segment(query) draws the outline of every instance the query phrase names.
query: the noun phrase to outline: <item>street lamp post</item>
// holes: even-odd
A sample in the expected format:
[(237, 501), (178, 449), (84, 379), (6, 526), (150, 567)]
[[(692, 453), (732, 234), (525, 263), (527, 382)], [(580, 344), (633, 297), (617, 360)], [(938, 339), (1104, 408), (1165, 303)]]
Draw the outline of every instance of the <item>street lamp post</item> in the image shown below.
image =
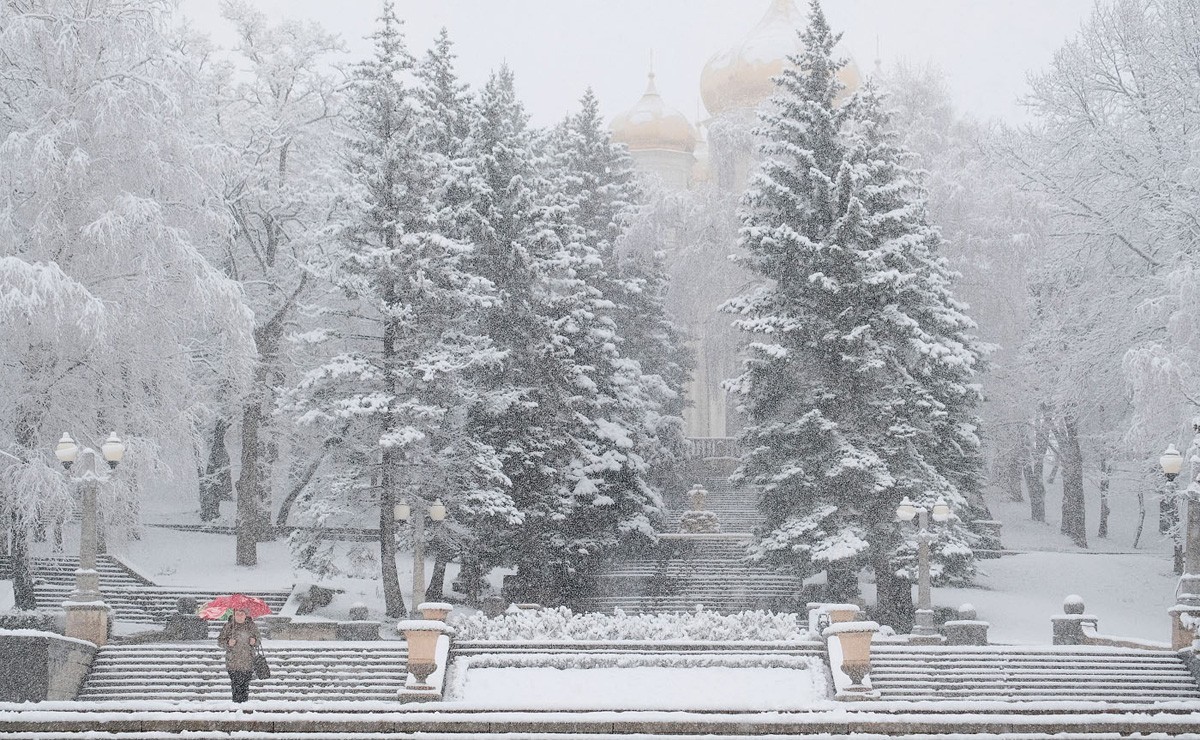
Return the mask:
[(897, 518), (904, 521), (918, 520), (918, 601), (913, 631), (914, 635), (929, 636), (937, 634), (931, 600), (930, 543), (934, 537), (929, 527), (930, 514), (935, 522), (946, 522), (950, 517), (950, 508), (940, 497), (931, 509), (914, 505), (906, 496), (896, 510)]
[[(1184, 546), (1184, 567), (1177, 586), (1176, 597), (1178, 602), (1190, 604), (1200, 603), (1200, 504), (1197, 500), (1197, 495), (1200, 491), (1200, 472), (1195, 469), (1196, 458), (1193, 454), (1190, 459), (1193, 464), (1193, 480), (1186, 490), (1186, 524)], [(1172, 443), (1158, 460), (1168, 481), (1173, 481), (1183, 468), (1184, 459)], [(1200, 433), (1200, 423), (1195, 423), (1193, 427), (1195, 432)]]
[(396, 521), (411, 521), (413, 525), (413, 579), (412, 600), (410, 612), (414, 617), (419, 616), (418, 606), (425, 601), (425, 592), (426, 588), (424, 564), (425, 524), (426, 513), (433, 522), (440, 522), (445, 519), (447, 512), (446, 508), (439, 499), (430, 505), (418, 498), (417, 512), (406, 501), (394, 505), (394, 517)]
[[(96, 566), (98, 545), (97, 508), (98, 487), (109, 478), (99, 469), (97, 452), (89, 448), (82, 448), (65, 432), (55, 448), (56, 457), (81, 490), (81, 517), (79, 567), (76, 571), (76, 588), (64, 604), (66, 612), (66, 636), (104, 645), (108, 640), (108, 607), (103, 601), (99, 586), (99, 573)], [(114, 431), (101, 446), (101, 454), (111, 470), (115, 469), (124, 457), (125, 447)]]

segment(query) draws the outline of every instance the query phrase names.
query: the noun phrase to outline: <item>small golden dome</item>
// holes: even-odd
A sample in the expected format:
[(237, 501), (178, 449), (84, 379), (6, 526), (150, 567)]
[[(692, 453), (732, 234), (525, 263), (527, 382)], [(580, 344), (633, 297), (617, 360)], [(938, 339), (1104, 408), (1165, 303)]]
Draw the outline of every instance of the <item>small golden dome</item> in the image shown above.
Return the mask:
[(654, 74), (650, 73), (646, 92), (636, 105), (626, 112), (615, 117), (610, 125), (614, 141), (625, 144), (632, 151), (656, 149), (691, 153), (695, 148), (697, 138), (695, 130), (682, 113), (665, 105), (655, 86)]
[[(788, 63), (787, 57), (801, 51), (799, 32), (808, 22), (806, 14), (797, 8), (792, 0), (772, 0), (771, 5), (761, 20), (736, 46), (709, 59), (703, 70), (701, 80), (701, 97), (709, 114), (716, 115), (729, 110), (756, 107), (774, 93), (775, 87), (772, 78), (780, 74)], [(838, 97), (839, 102), (857, 89), (862, 77), (851, 59), (836, 75), (845, 87)]]

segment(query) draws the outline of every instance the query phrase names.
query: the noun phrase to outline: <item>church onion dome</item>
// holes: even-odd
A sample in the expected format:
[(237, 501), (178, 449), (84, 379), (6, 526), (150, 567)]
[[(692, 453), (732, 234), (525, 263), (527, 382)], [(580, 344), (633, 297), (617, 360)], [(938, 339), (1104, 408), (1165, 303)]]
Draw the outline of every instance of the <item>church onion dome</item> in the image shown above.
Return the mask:
[(634, 107), (626, 112), (615, 117), (610, 126), (614, 141), (625, 144), (631, 151), (652, 150), (666, 150), (691, 153), (696, 146), (697, 136), (695, 130), (683, 114), (665, 104), (655, 88), (654, 74), (650, 73), (646, 92)]
[[(701, 78), (701, 96), (707, 110), (714, 116), (730, 110), (756, 107), (774, 93), (775, 87), (772, 78), (780, 74), (788, 62), (787, 57), (801, 51), (800, 31), (808, 24), (807, 14), (797, 8), (792, 0), (772, 0), (771, 5), (759, 23), (733, 48), (713, 56), (704, 67)], [(839, 102), (857, 89), (862, 78), (852, 59), (838, 74), (838, 78), (845, 87), (838, 97)], [(848, 56), (842, 49), (835, 49), (835, 55)]]

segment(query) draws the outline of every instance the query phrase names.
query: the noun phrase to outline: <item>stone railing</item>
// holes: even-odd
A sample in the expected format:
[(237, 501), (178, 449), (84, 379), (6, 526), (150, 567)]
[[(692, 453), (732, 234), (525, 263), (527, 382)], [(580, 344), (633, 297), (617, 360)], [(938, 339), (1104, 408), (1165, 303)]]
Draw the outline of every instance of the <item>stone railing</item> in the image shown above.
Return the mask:
[(88, 673), (97, 649), (92, 643), (52, 633), (29, 630), (0, 630), (0, 658), (6, 668), (0, 674), (0, 701), (15, 702), (35, 702), (49, 700), (74, 700)]
[(1171, 644), (1146, 640), (1105, 635), (1098, 631), (1098, 617), (1085, 613), (1085, 605), (1081, 597), (1071, 594), (1064, 601), (1063, 606), (1064, 614), (1052, 616), (1053, 644), (1058, 645), (1102, 646), (1166, 651), (1176, 649)]
[(691, 459), (724, 458), (741, 458), (741, 449), (735, 437), (690, 437), (685, 440), (684, 456)]

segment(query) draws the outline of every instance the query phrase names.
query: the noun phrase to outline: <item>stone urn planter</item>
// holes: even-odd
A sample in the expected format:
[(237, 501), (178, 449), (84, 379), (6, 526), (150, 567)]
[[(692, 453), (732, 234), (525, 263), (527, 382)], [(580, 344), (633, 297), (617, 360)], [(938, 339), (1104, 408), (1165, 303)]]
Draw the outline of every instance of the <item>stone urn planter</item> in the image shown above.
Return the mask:
[(870, 670), (871, 644), (874, 634), (880, 629), (876, 622), (851, 621), (832, 624), (823, 631), (823, 635), (828, 638), (836, 638), (840, 644), (842, 656), (841, 665), (836, 667), (850, 679), (850, 686), (846, 687), (846, 691), (857, 692), (864, 692), (869, 689), (863, 682)]
[(423, 602), (417, 606), (417, 610), (421, 613), (424, 620), (430, 620), (445, 621), (447, 617), (453, 609), (453, 605), (445, 602)]
[(442, 621), (424, 619), (400, 621), (396, 628), (404, 633), (408, 651), (407, 662), (407, 670), (418, 682), (410, 688), (421, 690), (435, 690), (434, 686), (425, 683), (427, 678), (437, 670), (436, 651), (439, 637), (449, 629)]
[(841, 604), (827, 604), (824, 608), (829, 617), (830, 624), (836, 624), (850, 622), (857, 620), (861, 612), (860, 608), (856, 604), (843, 603)]

